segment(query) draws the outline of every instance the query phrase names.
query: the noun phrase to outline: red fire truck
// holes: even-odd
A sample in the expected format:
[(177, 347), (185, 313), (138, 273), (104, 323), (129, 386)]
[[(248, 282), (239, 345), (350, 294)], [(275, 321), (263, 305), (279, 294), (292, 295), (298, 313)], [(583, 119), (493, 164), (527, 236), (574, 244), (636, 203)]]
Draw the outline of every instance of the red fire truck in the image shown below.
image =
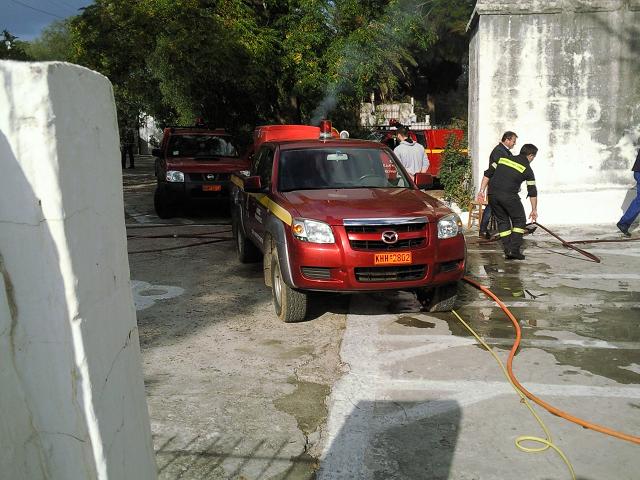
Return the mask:
[(256, 131), (256, 151), (249, 174), (232, 175), (232, 225), (238, 257), (241, 262), (263, 261), (264, 282), (271, 287), (276, 314), (286, 323), (305, 319), (308, 296), (317, 291), (348, 293), (352, 292), (390, 290), (414, 290), (420, 302), (430, 311), (447, 311), (454, 306), (458, 282), (464, 274), (466, 249), (460, 219), (445, 205), (421, 190), (431, 184), (431, 175), (419, 172), (412, 179), (390, 150), (379, 142), (335, 138), (329, 122), (323, 121), (320, 128), (300, 125), (258, 127)]

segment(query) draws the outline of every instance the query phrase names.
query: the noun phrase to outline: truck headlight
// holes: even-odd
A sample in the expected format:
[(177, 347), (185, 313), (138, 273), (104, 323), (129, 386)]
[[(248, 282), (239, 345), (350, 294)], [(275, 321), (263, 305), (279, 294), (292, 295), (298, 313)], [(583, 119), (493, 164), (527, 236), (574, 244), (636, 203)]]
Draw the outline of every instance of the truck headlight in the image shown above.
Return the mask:
[(172, 171), (170, 170), (166, 172), (166, 180), (169, 182), (184, 182), (184, 173), (179, 171)]
[(437, 226), (439, 239), (445, 239), (454, 237), (462, 231), (462, 224), (460, 218), (455, 214), (450, 214), (440, 219)]
[(317, 221), (304, 219), (294, 220), (292, 226), (293, 235), (299, 240), (314, 243), (322, 243), (324, 244), (335, 243), (334, 236), (330, 226), (325, 223)]

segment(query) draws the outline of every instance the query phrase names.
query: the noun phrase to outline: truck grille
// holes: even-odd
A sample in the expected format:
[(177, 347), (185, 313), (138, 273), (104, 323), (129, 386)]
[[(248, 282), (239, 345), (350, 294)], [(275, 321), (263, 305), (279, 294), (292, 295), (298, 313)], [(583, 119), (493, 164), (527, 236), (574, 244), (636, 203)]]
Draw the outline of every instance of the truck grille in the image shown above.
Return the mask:
[(358, 267), (354, 269), (357, 282), (380, 282), (405, 281), (418, 280), (424, 278), (426, 271), (426, 265), (412, 265), (408, 266), (380, 267)]
[[(211, 174), (195, 173), (187, 173), (188, 180), (192, 182), (203, 182), (226, 181), (230, 179), (231, 175), (230, 173), (215, 173)], [(215, 178), (207, 178), (207, 175), (213, 175)]]
[[(382, 251), (404, 250), (424, 247), (427, 243), (427, 234), (426, 223), (407, 223), (405, 224), (373, 225), (345, 225), (345, 230), (349, 239), (351, 248), (355, 250)], [(398, 239), (395, 243), (387, 243), (382, 240), (383, 233), (391, 231), (397, 233)]]
[(373, 240), (351, 240), (350, 244), (353, 249), (362, 250), (388, 250), (405, 249), (421, 247), (425, 244), (425, 238), (417, 238), (413, 239), (400, 240), (394, 244), (387, 244), (381, 241)]
[(388, 230), (392, 230), (398, 233), (409, 232), (416, 232), (425, 228), (426, 223), (412, 223), (410, 224), (382, 225), (353, 225), (345, 226), (346, 233), (381, 233)]

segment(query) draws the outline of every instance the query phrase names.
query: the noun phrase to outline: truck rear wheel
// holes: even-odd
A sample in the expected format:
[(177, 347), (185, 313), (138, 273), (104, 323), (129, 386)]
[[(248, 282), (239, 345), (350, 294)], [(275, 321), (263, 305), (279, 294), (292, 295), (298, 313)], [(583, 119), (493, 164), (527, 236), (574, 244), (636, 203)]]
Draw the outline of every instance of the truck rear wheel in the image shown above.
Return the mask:
[(237, 220), (232, 220), (232, 228), (235, 242), (237, 258), (242, 263), (253, 263), (259, 261), (261, 258), (261, 253), (255, 245), (245, 236), (241, 226), (239, 225)]
[(446, 312), (450, 311), (454, 308), (457, 297), (457, 283), (452, 283), (435, 287), (426, 287), (417, 290), (417, 298), (425, 310), (431, 312)]
[(308, 301), (308, 294), (291, 288), (286, 283), (282, 277), (276, 248), (274, 249), (271, 256), (271, 271), (272, 293), (274, 306), (277, 316), (286, 323), (290, 323), (303, 321), (306, 317)]
[(158, 184), (155, 191), (154, 196), (154, 208), (159, 218), (163, 219), (167, 219), (171, 218), (176, 215), (176, 210), (174, 205), (172, 205), (169, 196), (166, 186), (162, 184)]

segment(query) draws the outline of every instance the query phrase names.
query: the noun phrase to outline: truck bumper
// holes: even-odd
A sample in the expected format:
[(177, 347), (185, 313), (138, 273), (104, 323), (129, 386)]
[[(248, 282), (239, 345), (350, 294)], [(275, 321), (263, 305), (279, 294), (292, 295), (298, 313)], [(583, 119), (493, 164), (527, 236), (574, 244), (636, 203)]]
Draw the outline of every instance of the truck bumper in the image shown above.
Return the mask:
[(289, 246), (291, 276), (293, 283), (292, 287), (305, 290), (345, 292), (392, 290), (404, 290), (452, 283), (461, 279), (465, 270), (465, 240), (461, 234), (453, 238), (435, 241), (425, 247), (411, 250), (411, 263), (400, 265), (375, 265), (375, 254), (380, 252), (351, 250), (348, 241), (334, 244), (312, 244), (291, 239)]
[(230, 181), (198, 182), (190, 181), (177, 183), (167, 182), (165, 183), (168, 194), (171, 198), (178, 202), (182, 202), (192, 200), (200, 200), (220, 198), (225, 198), (230, 196)]

